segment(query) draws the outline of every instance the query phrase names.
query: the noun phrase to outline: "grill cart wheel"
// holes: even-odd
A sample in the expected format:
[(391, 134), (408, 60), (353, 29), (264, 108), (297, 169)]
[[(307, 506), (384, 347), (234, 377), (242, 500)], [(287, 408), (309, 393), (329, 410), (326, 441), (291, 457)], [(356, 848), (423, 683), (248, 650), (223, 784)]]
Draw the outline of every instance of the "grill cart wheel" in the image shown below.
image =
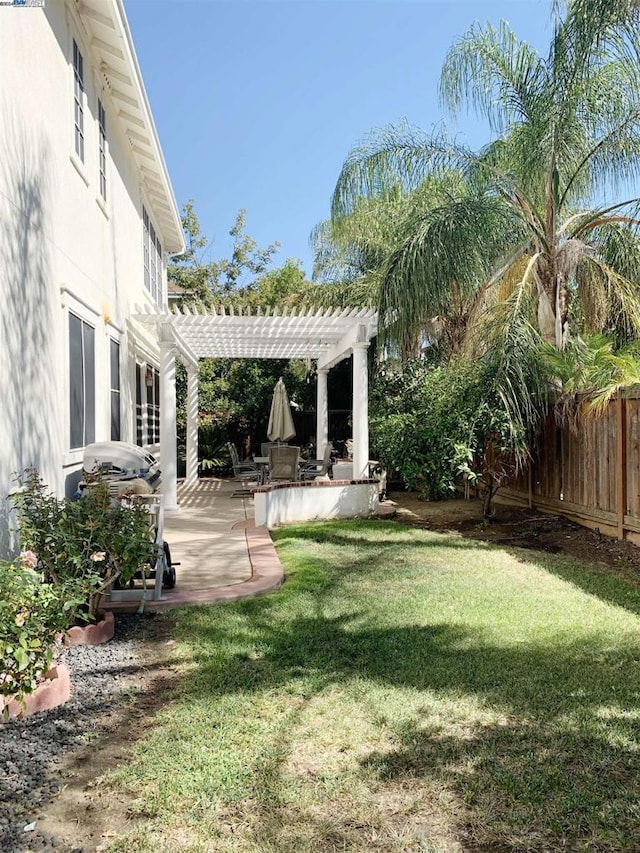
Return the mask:
[(164, 562), (163, 577), (163, 587), (167, 589), (174, 589), (176, 585), (176, 571), (174, 565), (172, 564), (170, 548), (167, 542), (163, 541)]

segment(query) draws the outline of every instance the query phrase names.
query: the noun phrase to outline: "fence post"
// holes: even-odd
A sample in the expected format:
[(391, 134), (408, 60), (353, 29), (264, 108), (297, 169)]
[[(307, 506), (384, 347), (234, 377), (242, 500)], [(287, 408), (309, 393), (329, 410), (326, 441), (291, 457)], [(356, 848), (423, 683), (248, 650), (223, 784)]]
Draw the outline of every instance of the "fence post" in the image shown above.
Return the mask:
[(617, 492), (616, 499), (618, 539), (623, 540), (625, 536), (625, 527), (624, 522), (626, 510), (627, 492), (626, 425), (626, 402), (620, 391), (616, 400), (616, 433), (617, 437), (616, 456)]

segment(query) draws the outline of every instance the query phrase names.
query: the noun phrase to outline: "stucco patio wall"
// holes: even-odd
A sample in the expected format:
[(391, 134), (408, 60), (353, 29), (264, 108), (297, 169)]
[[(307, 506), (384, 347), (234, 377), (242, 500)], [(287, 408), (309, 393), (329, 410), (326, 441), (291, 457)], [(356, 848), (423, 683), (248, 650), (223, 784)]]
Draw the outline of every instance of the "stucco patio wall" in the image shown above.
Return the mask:
[(280, 525), (322, 519), (368, 517), (377, 513), (379, 498), (379, 484), (377, 480), (363, 479), (361, 480), (318, 480), (306, 482), (294, 482), (276, 483), (258, 487), (254, 491), (254, 510), (256, 527), (274, 528)]

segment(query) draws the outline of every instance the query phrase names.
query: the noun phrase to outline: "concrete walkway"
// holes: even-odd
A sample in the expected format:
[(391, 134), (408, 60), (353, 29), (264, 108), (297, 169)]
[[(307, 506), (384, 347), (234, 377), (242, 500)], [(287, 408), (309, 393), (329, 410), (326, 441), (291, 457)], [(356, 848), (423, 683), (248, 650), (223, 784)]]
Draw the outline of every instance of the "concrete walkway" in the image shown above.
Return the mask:
[(230, 498), (235, 483), (223, 480), (205, 479), (192, 486), (181, 485), (178, 492), (179, 513), (165, 514), (165, 539), (170, 546), (172, 561), (181, 565), (176, 566), (177, 578), (176, 590), (190, 591), (241, 583), (251, 578), (252, 572), (244, 526), (248, 520), (253, 519), (253, 497)]
[[(177, 582), (174, 590), (163, 590), (161, 601), (146, 601), (145, 610), (167, 609), (188, 604), (209, 603), (237, 600), (263, 594), (278, 588), (284, 580), (283, 570), (267, 530), (255, 528), (253, 520), (253, 496), (232, 498), (231, 494), (238, 485), (232, 481), (205, 479), (192, 486), (180, 485), (178, 495), (180, 512), (165, 515), (164, 537), (170, 546), (172, 562), (181, 564), (176, 566)], [(137, 609), (138, 601), (106, 602), (103, 609), (118, 611)]]

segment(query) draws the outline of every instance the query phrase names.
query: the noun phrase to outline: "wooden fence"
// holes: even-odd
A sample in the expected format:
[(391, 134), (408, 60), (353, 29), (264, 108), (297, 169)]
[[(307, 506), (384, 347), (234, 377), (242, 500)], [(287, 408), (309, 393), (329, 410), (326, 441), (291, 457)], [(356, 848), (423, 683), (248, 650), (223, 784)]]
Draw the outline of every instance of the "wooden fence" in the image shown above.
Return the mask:
[(598, 529), (604, 534), (640, 543), (640, 396), (613, 400), (602, 417), (582, 416), (578, 418), (577, 432), (566, 426), (558, 427), (552, 415), (547, 421), (530, 467), (498, 493), (507, 499), (564, 515), (587, 527)]

